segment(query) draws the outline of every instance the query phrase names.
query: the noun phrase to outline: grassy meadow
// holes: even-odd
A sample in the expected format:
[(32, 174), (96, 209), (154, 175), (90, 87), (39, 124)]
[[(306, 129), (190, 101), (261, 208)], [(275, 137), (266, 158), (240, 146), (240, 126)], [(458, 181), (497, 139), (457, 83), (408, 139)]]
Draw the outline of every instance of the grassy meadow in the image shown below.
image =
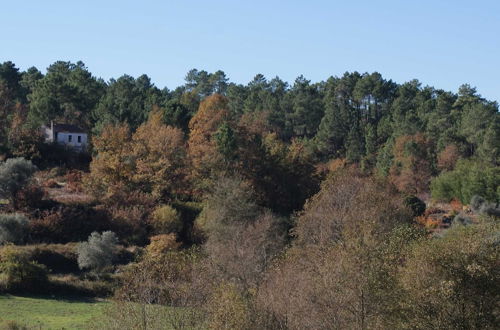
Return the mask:
[(0, 295), (0, 326), (9, 321), (14, 321), (21, 325), (25, 325), (30, 329), (88, 329), (92, 325), (91, 321), (101, 318), (103, 309), (108, 304), (102, 301), (98, 301), (93, 299), (78, 299), (74, 298), (56, 299), (45, 296), (32, 296), (28, 297), (8, 295)]

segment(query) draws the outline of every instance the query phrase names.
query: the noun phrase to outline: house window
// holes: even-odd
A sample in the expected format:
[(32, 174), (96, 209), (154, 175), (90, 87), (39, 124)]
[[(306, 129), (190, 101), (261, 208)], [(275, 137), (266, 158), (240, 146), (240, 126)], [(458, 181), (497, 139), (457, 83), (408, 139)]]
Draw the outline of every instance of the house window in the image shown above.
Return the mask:
[(68, 142), (72, 142), (72, 135), (68, 135)]
[(81, 143), (81, 136), (78, 136), (77, 138), (77, 142), (80, 143)]

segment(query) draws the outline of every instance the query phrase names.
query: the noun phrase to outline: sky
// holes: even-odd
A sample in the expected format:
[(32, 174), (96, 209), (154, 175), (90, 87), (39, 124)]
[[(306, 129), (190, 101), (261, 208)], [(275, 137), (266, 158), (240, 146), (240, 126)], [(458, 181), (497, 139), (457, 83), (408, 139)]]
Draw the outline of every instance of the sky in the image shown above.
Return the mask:
[(146, 73), (158, 87), (174, 88), (184, 83), (185, 74), (192, 68), (209, 71), (223, 70), (231, 81), (246, 84), (259, 72), (270, 78), (277, 76), (291, 83), (301, 74), (314, 82), (325, 80), (330, 76), (341, 76), (345, 71), (371, 72), (378, 71), (386, 78), (400, 83), (417, 78), (422, 84), (456, 92), (461, 84), (468, 83), (477, 88), (479, 94), (488, 99), (500, 101), (500, 1), (425, 0), (331, 1), (310, 0), (200, 1), (105, 0), (69, 1), (10, 1), (0, 0), (0, 62), (11, 60), (22, 70), (34, 66), (44, 72), (49, 65), (58, 60), (75, 62), (81, 59), (95, 76), (108, 80), (126, 74), (136, 77)]

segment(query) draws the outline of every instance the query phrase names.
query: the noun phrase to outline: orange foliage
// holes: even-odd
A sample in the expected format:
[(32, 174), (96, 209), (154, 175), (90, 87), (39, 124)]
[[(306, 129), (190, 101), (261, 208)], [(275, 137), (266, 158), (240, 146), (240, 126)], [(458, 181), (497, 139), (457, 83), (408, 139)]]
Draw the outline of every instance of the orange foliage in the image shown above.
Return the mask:
[(342, 169), (346, 168), (347, 164), (347, 162), (345, 158), (336, 158), (338, 159), (334, 159), (328, 162), (328, 170), (331, 172), (335, 172)]
[(396, 139), (393, 151), (394, 158), (392, 166), (389, 173), (389, 180), (402, 192), (414, 194), (418, 194), (427, 191), (429, 185), (432, 172), (429, 152), (431, 143), (421, 132), (414, 135), (401, 136)]
[(130, 147), (131, 137), (130, 130), (127, 124), (119, 124), (117, 125), (108, 125), (104, 127), (100, 136), (95, 137), (93, 141), (94, 149), (99, 155), (92, 160), (90, 167), (90, 174), (86, 181), (88, 188), (92, 189), (95, 194), (107, 194), (111, 188), (118, 185), (123, 186), (125, 182), (129, 182), (134, 170), (134, 166), (130, 159)]
[(220, 160), (220, 156), (217, 150), (216, 143), (213, 137), (222, 123), (227, 120), (229, 115), (228, 108), (228, 100), (223, 96), (218, 94), (214, 94), (202, 101), (198, 111), (189, 123), (190, 134), (188, 142), (188, 153), (192, 165), (194, 177), (205, 176), (210, 170), (210, 168)]
[(439, 153), (437, 161), (438, 167), (441, 170), (452, 171), (455, 166), (456, 163), (460, 156), (459, 150), (458, 149), (456, 145), (452, 144), (447, 146), (446, 146), (444, 150)]
[(157, 256), (165, 253), (169, 251), (178, 249), (181, 244), (177, 242), (177, 238), (175, 234), (171, 233), (172, 234), (163, 234), (150, 237), (151, 242), (146, 248), (147, 253), (151, 256)]
[(321, 163), (317, 165), (316, 166), (316, 173), (321, 176), (326, 176), (329, 174), (334, 173), (340, 170), (347, 168), (347, 164), (346, 159), (342, 158), (337, 158), (329, 161), (325, 163)]
[(434, 229), (439, 227), (440, 221), (439, 219), (434, 218), (423, 215), (416, 218), (417, 223), (418, 223), (427, 229)]
[(424, 213), (424, 216), (428, 216), (432, 214), (436, 214), (443, 213), (444, 215), (445, 211), (439, 208), (435, 207), (430, 207), (426, 209)]
[(252, 134), (256, 134), (264, 136), (270, 132), (271, 128), (268, 121), (269, 112), (263, 111), (262, 112), (246, 113), (241, 116), (238, 122), (238, 126), (243, 128), (247, 131)]
[(453, 211), (461, 212), (463, 209), (463, 205), (460, 201), (455, 198), (451, 200), (449, 204)]
[(166, 193), (172, 193), (181, 192), (185, 189), (184, 178), (185, 161), (186, 157), (185, 150), (184, 134), (180, 129), (164, 125), (162, 121), (162, 115), (159, 109), (155, 107), (150, 114), (148, 121), (141, 125), (132, 136), (131, 153), (135, 163), (135, 169), (132, 180), (145, 190), (150, 191), (158, 198)]
[(98, 154), (93, 160), (90, 166), (91, 173), (87, 180), (87, 186), (93, 188), (95, 193), (104, 192), (109, 195), (117, 191), (116, 187), (129, 190), (136, 189), (152, 194), (156, 197), (162, 197), (186, 191), (184, 176), (186, 155), (185, 150), (184, 133), (179, 129), (163, 124), (161, 112), (158, 108), (153, 108), (148, 120), (139, 127), (132, 136), (127, 124), (104, 127), (102, 134), (94, 139), (94, 147)]

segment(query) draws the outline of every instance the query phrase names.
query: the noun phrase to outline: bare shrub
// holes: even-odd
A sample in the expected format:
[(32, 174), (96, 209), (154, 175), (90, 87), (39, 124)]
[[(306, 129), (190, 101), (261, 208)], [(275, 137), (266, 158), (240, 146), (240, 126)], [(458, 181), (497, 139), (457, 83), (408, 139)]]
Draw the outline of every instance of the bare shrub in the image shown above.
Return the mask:
[(267, 315), (264, 321), (270, 328), (303, 329), (337, 329), (394, 328), (393, 320), (400, 311), (391, 308), (398, 295), (394, 278), (397, 266), (403, 256), (406, 244), (420, 235), (416, 229), (408, 225), (413, 217), (411, 211), (404, 207), (400, 198), (391, 188), (373, 180), (345, 174), (325, 181), (321, 191), (308, 202), (303, 213), (298, 218), (294, 233), (296, 239), (290, 249), (267, 273), (258, 290), (255, 303), (261, 315)]
[(403, 206), (401, 197), (388, 186), (373, 179), (364, 178), (344, 173), (331, 178), (324, 183), (321, 191), (307, 202), (302, 213), (299, 217), (293, 232), (297, 239), (297, 244), (304, 244), (327, 245), (332, 242), (340, 240), (347, 231), (352, 233), (370, 229), (374, 231), (374, 234), (387, 232), (396, 225), (410, 222), (412, 218), (410, 210)]
[(209, 237), (205, 246), (211, 264), (216, 277), (237, 283), (245, 289), (256, 288), (267, 267), (272, 261), (283, 249), (285, 240), (285, 233), (283, 229), (280, 225), (280, 219), (276, 217), (268, 211), (260, 216), (252, 223), (245, 225), (234, 225), (225, 229), (226, 234), (230, 234), (230, 238), (221, 240)]
[(199, 252), (192, 250), (170, 251), (166, 253), (157, 255), (146, 254), (140, 262), (127, 265), (121, 277), (122, 286), (115, 292), (114, 302), (106, 312), (107, 328), (116, 329), (128, 328), (153, 329), (183, 329), (187, 328), (191, 329), (206, 328), (201, 325), (205, 318), (203, 311), (200, 307), (201, 303), (206, 301), (206, 293), (200, 298), (199, 293), (211, 289), (211, 284), (206, 281), (200, 282), (200, 277), (195, 278), (199, 273), (194, 269), (201, 270), (197, 267), (200, 257)]

